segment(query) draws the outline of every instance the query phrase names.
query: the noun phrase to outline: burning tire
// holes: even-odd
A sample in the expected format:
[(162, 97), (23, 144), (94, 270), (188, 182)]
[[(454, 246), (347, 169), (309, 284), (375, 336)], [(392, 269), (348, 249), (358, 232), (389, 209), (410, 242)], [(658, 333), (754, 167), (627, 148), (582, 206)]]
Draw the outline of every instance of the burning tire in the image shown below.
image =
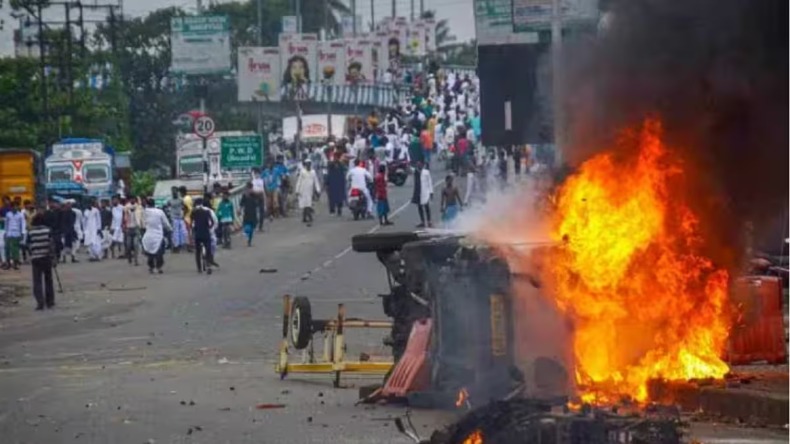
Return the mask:
[(296, 349), (305, 349), (309, 344), (312, 337), (312, 322), (311, 307), (308, 297), (294, 297), (291, 308), (290, 319), (290, 331), (291, 341)]
[(361, 252), (369, 252), (392, 251), (401, 249), (406, 243), (418, 240), (419, 238), (418, 234), (413, 232), (397, 232), (393, 233), (385, 233), (363, 234), (357, 235), (352, 237), (352, 247), (354, 251)]

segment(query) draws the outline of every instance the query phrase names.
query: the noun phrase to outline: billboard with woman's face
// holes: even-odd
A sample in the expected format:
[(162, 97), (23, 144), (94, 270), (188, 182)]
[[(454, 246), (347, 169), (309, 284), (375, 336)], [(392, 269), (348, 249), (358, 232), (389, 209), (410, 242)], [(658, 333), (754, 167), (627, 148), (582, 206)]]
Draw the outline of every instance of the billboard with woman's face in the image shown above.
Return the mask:
[(282, 83), (284, 87), (290, 87), (293, 85), (302, 85), (319, 81), (318, 70), (316, 70), (318, 37), (317, 34), (280, 34), (280, 46), (282, 61), (283, 72)]

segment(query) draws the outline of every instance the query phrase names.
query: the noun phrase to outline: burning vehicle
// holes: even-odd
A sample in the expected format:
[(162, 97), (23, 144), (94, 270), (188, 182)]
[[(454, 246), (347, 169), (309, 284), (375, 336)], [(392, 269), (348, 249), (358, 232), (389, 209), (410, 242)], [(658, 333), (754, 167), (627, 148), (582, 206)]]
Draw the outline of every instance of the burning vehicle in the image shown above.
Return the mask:
[[(479, 408), (430, 442), (465, 443), (515, 442), (507, 436), (555, 436), (539, 442), (679, 442), (680, 412), (670, 413), (652, 404), (659, 399), (650, 392), (655, 382), (722, 381), (731, 371), (724, 357), (734, 358), (732, 342), (745, 307), (766, 302), (748, 298), (735, 305), (729, 289), (737, 281), (706, 246), (701, 220), (682, 191), (686, 180), (683, 167), (663, 141), (661, 122), (648, 118), (640, 127), (623, 133), (617, 150), (590, 158), (554, 192), (554, 206), (547, 216), (544, 239), (524, 237), (524, 226), (504, 218), (469, 233), (435, 232), (365, 234), (352, 238), (354, 251), (375, 253), (386, 270), (391, 292), (382, 296), (384, 312), (394, 320), (388, 341), (397, 363), (382, 388), (370, 398), (400, 398), (417, 407)], [(787, 362), (783, 320), (778, 331), (769, 341), (780, 346), (769, 360)], [(415, 339), (416, 325), (428, 318), (429, 339)], [(780, 290), (765, 298), (778, 314), (781, 309)]]

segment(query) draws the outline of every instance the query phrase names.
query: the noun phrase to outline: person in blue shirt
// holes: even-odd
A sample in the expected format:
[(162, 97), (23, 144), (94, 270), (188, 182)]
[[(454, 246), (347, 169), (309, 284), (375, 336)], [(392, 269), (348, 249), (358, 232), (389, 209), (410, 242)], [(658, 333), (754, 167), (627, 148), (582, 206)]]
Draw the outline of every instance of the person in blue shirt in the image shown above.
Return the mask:
[(266, 207), (269, 211), (269, 215), (270, 221), (276, 215), (285, 217), (285, 208), (283, 208), (284, 200), (284, 195), (287, 191), (283, 186), (285, 181), (287, 181), (288, 173), (287, 169), (282, 162), (282, 157), (278, 155), (277, 164), (270, 160), (267, 162), (266, 167), (260, 175), (263, 180), (266, 197)]

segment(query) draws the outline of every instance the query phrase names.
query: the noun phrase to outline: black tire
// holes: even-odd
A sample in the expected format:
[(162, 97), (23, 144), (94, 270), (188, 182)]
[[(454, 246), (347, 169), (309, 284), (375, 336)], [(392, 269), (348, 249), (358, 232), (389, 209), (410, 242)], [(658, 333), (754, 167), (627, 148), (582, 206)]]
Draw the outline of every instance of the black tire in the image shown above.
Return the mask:
[(308, 298), (300, 296), (294, 298), (291, 308), (291, 312), (289, 317), (290, 321), (290, 333), (291, 341), (295, 348), (300, 350), (306, 348), (309, 344), (312, 338), (312, 323), (311, 306)]
[(385, 233), (363, 234), (356, 235), (352, 237), (352, 249), (357, 252), (368, 252), (393, 251), (401, 249), (403, 245), (409, 242), (417, 241), (419, 237), (415, 232), (395, 232), (393, 233)]
[(407, 175), (405, 174), (398, 174), (400, 175), (396, 175), (393, 179), (393, 183), (397, 186), (400, 187), (404, 185), (405, 184), (407, 179)]

